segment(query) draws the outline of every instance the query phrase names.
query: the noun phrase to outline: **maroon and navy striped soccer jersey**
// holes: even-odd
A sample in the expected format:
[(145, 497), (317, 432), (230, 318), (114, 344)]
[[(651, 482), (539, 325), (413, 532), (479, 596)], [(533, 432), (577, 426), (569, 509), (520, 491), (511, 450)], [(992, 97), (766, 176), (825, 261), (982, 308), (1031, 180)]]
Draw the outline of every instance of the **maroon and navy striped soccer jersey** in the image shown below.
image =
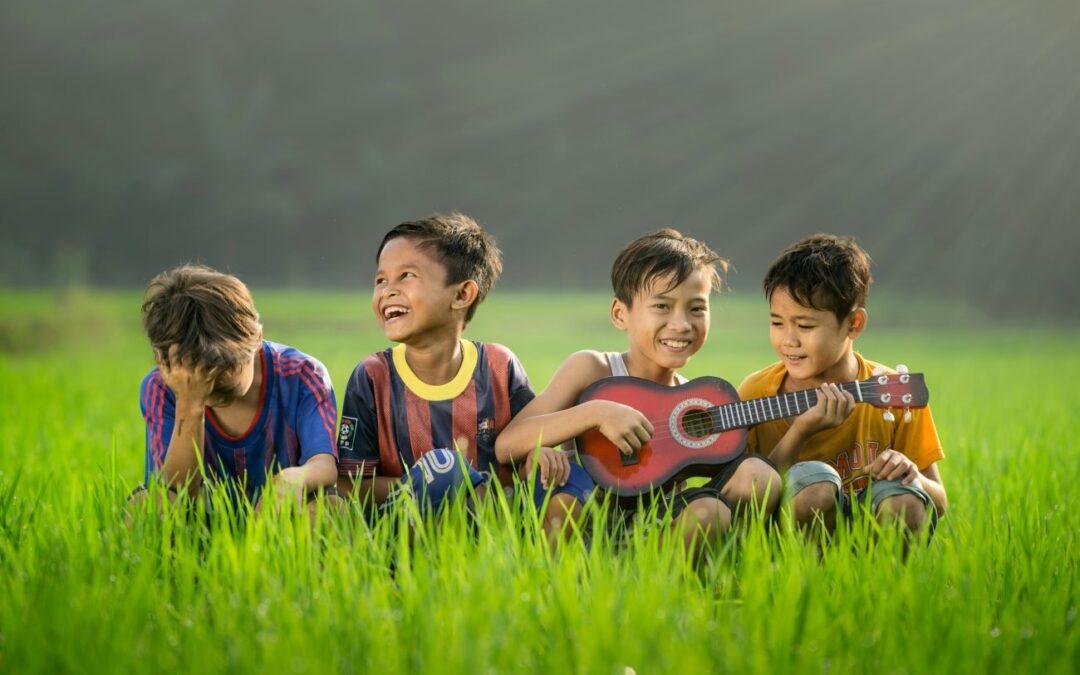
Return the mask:
[[(337, 456), (335, 441), (336, 402), (330, 378), (324, 366), (316, 359), (288, 346), (263, 341), (261, 353), (264, 377), (261, 386), (259, 412), (247, 430), (239, 436), (231, 436), (220, 428), (210, 409), (206, 409), (203, 460), (207, 475), (220, 479), (228, 479), (244, 486), (248, 498), (255, 498), (267, 477), (283, 468), (302, 465), (315, 454), (326, 453)], [(156, 367), (144, 378), (141, 388), (141, 406), (146, 424), (146, 480), (162, 467), (171, 437), (175, 418), (175, 395), (165, 384)]]
[(425, 453), (435, 448), (457, 449), (473, 467), (497, 475), (505, 483), (511, 479), (510, 471), (498, 464), (494, 450), (496, 436), (534, 396), (524, 369), (511, 351), (502, 345), (462, 340), (463, 362), (456, 377), (444, 385), (429, 385), (421, 381), (407, 365), (404, 344), (370, 355), (356, 367), (347, 385), (338, 437), (339, 471), (344, 475), (400, 477)]

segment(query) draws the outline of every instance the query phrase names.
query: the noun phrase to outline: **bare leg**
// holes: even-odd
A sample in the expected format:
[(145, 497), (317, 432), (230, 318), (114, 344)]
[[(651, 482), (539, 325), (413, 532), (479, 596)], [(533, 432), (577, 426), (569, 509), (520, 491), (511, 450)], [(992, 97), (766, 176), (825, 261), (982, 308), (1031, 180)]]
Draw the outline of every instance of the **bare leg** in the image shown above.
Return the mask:
[(803, 531), (812, 534), (818, 532), (821, 527), (826, 534), (831, 534), (835, 528), (838, 493), (837, 487), (832, 482), (821, 482), (812, 484), (801, 490), (793, 497), (791, 501), (795, 523)]
[(683, 545), (696, 566), (700, 563), (706, 550), (713, 550), (720, 536), (730, 528), (732, 517), (730, 509), (719, 499), (704, 497), (690, 502), (674, 522), (674, 526), (680, 528), (683, 534)]
[(550, 496), (543, 520), (543, 529), (548, 544), (553, 548), (560, 543), (568, 539), (582, 524), (583, 511), (584, 507), (572, 494), (560, 493)]
[(771, 516), (779, 505), (781, 494), (781, 479), (777, 471), (765, 461), (752, 456), (741, 463), (731, 478), (724, 486), (721, 493), (729, 502), (735, 505), (738, 516), (742, 516), (749, 508), (760, 509), (765, 517)]

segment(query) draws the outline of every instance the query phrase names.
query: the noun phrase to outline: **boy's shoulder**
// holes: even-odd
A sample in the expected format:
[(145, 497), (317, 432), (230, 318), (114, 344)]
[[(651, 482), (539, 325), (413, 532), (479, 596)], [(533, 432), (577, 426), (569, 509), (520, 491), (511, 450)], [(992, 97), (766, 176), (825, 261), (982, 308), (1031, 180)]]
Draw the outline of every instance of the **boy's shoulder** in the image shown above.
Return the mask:
[(320, 403), (333, 395), (333, 386), (328, 370), (320, 360), (291, 346), (264, 340), (262, 348), (266, 372), (272, 374), (271, 383), (267, 389), (269, 393), (273, 387), (276, 391), (276, 395), (284, 405), (295, 405), (302, 395), (313, 394)]
[(269, 363), (275, 371), (284, 370), (291, 370), (300, 365), (305, 364), (320, 372), (327, 372), (324, 364), (318, 359), (291, 346), (264, 340), (263, 345), (263, 352)]
[(609, 357), (609, 352), (588, 349), (578, 351), (571, 354), (564, 360), (548, 387), (560, 390), (560, 395), (571, 396), (576, 399), (579, 394), (598, 380), (612, 376), (613, 371)]
[(786, 368), (782, 362), (778, 361), (746, 376), (739, 385), (737, 389), (741, 399), (756, 398), (775, 395), (778, 391), (786, 373)]

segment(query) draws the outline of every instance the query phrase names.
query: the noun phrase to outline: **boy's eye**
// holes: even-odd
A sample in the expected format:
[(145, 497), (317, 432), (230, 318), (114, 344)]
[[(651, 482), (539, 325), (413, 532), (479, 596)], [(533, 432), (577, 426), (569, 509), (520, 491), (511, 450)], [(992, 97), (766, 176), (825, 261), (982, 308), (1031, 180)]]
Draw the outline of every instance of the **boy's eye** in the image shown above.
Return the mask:
[(816, 326), (812, 325), (800, 324), (796, 326), (801, 330), (810, 330), (814, 328)]
[(658, 303), (653, 305), (653, 308), (661, 310), (665, 310), (668, 309), (668, 305), (665, 303)]

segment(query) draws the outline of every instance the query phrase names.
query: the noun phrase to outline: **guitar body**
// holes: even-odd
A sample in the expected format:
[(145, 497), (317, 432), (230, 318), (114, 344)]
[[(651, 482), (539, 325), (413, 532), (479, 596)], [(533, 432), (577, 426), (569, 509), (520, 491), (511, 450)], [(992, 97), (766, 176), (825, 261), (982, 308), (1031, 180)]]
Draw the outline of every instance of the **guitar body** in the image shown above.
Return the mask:
[(582, 465), (598, 484), (621, 497), (634, 496), (659, 488), (683, 471), (692, 470), (700, 475), (714, 474), (718, 467), (736, 457), (745, 449), (747, 431), (743, 428), (715, 432), (710, 409), (740, 400), (732, 384), (715, 377), (701, 377), (673, 388), (635, 377), (612, 377), (597, 381), (582, 393), (578, 403), (594, 400), (608, 400), (628, 405), (642, 413), (654, 426), (653, 438), (633, 455), (625, 455), (595, 428), (576, 439)]

